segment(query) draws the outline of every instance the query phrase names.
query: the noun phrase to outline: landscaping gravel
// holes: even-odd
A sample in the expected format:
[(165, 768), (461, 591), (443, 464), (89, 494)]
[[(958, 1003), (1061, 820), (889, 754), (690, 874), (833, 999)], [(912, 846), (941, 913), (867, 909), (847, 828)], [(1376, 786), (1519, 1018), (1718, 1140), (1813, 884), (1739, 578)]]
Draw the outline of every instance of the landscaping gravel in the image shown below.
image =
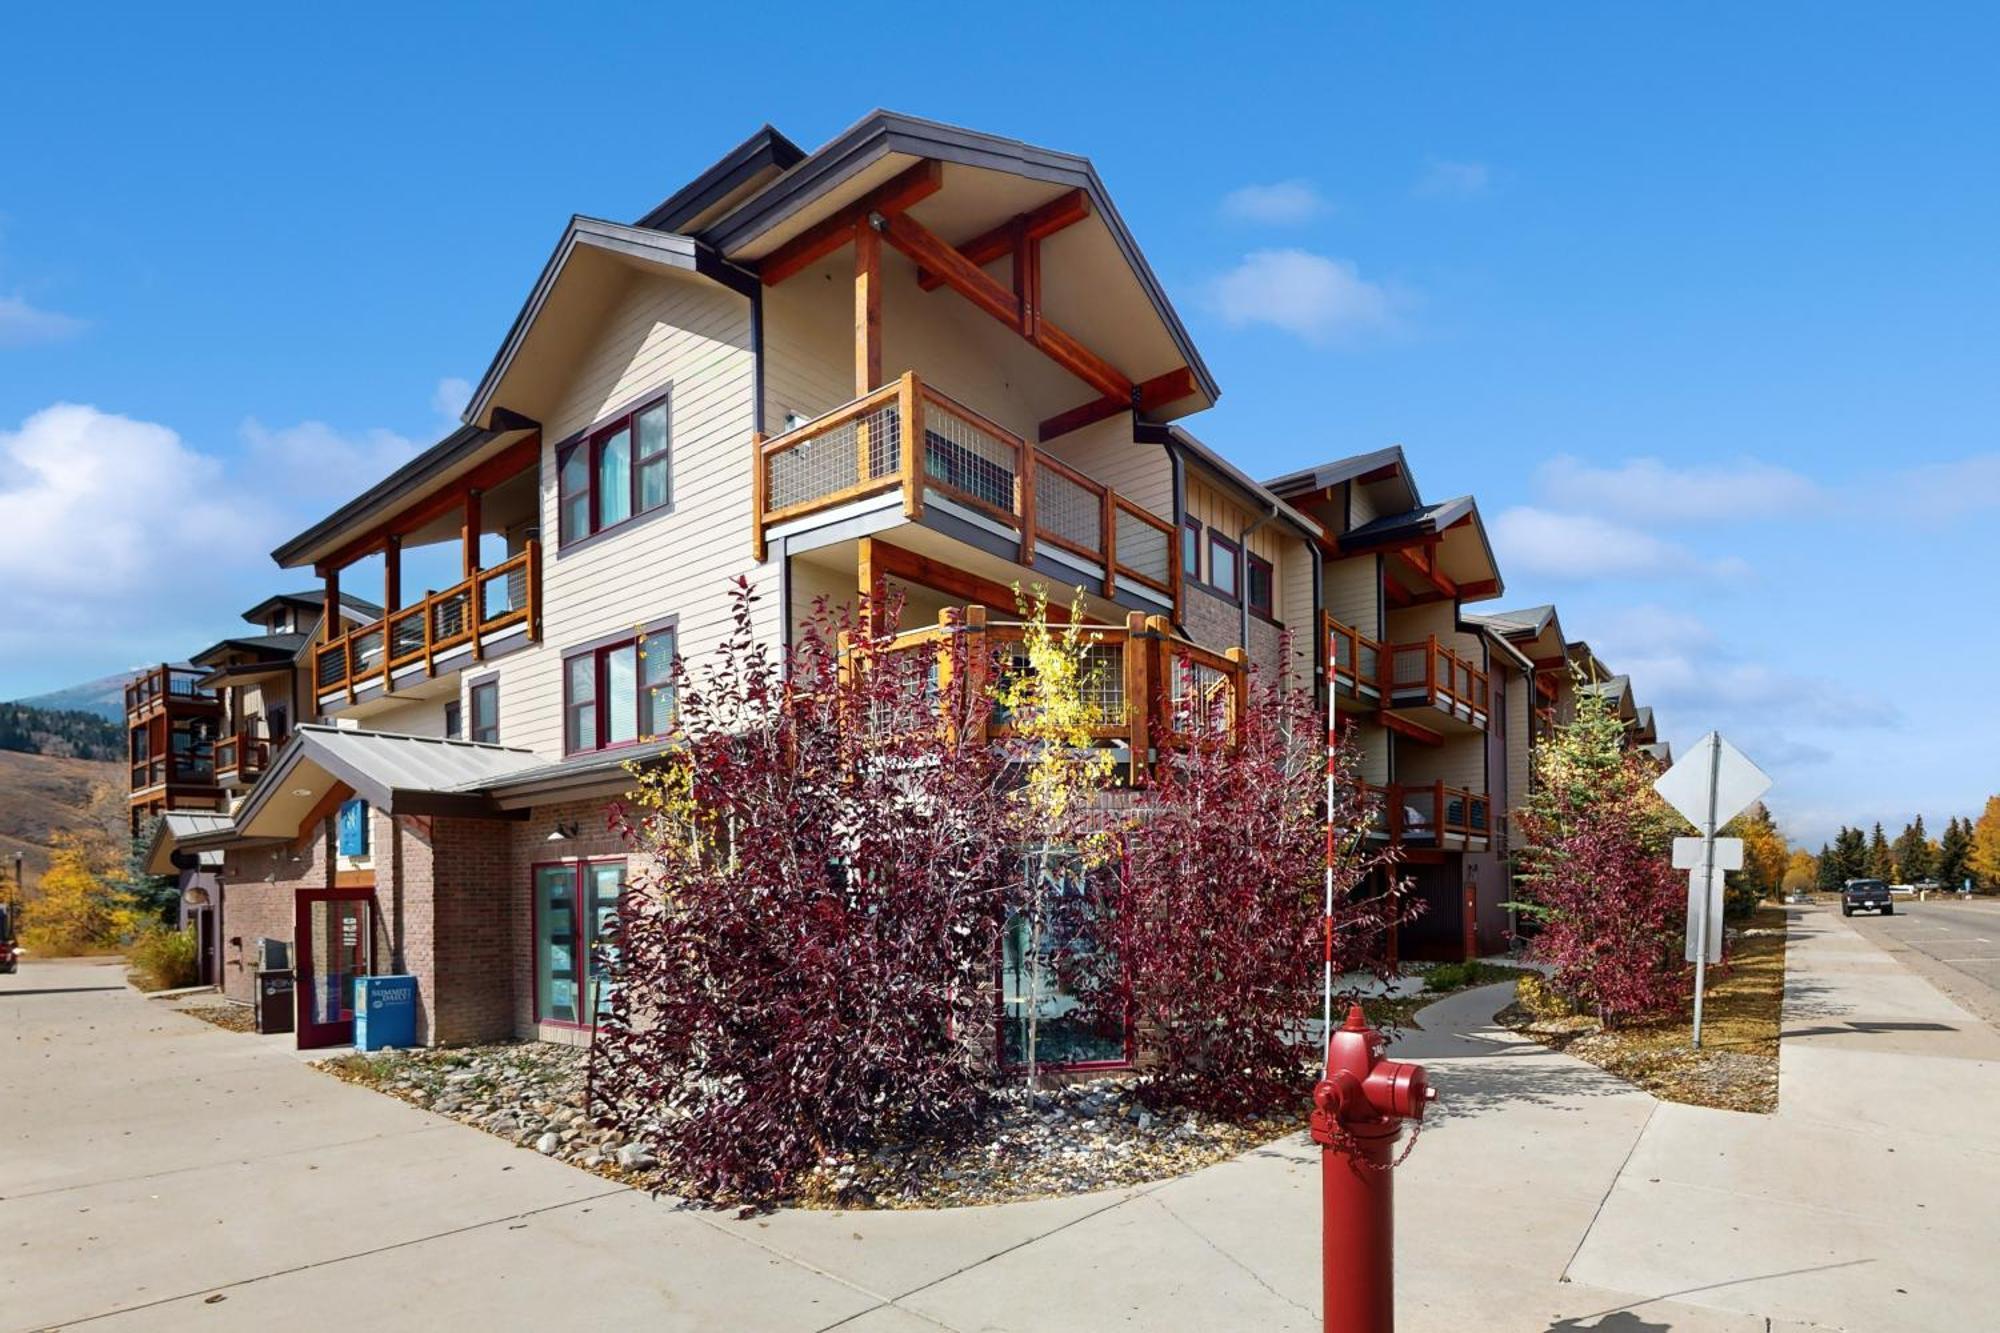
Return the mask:
[[(802, 1183), (789, 1205), (831, 1208), (929, 1208), (994, 1203), (1136, 1185), (1184, 1174), (1303, 1129), (1305, 1109), (1235, 1124), (1185, 1112), (1157, 1114), (1139, 1105), (1128, 1080), (1104, 1078), (1029, 1095), (1023, 1087), (1003, 1090), (983, 1123), (963, 1141), (887, 1144), (874, 1151), (827, 1157)], [(535, 1042), (503, 1045), (341, 1056), (319, 1066), (343, 1080), (369, 1086), (570, 1164), (649, 1190), (681, 1197), (688, 1192), (641, 1146), (594, 1124), (585, 1107), (585, 1050)]]

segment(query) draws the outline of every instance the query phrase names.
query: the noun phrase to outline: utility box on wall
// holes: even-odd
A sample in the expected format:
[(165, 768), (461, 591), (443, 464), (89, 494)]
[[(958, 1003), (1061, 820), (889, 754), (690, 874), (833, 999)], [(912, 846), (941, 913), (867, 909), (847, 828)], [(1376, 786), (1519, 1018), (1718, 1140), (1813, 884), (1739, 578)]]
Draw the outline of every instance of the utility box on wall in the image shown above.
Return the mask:
[(355, 998), (353, 1008), (353, 1043), (356, 1051), (371, 1051), (414, 1046), (417, 979), (409, 974), (355, 977)]

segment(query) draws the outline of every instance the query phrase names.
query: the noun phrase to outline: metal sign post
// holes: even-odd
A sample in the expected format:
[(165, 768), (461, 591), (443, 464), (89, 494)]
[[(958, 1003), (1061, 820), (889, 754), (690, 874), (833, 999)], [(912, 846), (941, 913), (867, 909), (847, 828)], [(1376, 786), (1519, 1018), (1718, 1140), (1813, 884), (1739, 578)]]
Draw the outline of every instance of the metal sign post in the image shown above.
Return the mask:
[[(1700, 839), (1676, 839), (1674, 865), (1690, 869), (1688, 958), (1696, 964), (1693, 1022), (1693, 1046), (1700, 1046), (1707, 964), (1720, 958), (1721, 922), (1721, 870), (1742, 867), (1742, 841), (1717, 838), (1719, 828), (1754, 803), (1771, 785), (1771, 779), (1718, 733), (1710, 732), (1653, 784), (1658, 794), (1700, 830)], [(1719, 855), (1735, 861), (1733, 868), (1718, 864)]]

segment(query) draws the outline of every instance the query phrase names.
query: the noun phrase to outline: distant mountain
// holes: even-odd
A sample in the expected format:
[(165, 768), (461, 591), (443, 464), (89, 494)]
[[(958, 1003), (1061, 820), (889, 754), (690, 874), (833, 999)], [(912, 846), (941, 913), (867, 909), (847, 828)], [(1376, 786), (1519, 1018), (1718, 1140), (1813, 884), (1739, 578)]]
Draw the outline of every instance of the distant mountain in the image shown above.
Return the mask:
[(21, 853), (30, 892), (48, 863), (53, 832), (62, 829), (95, 834), (101, 830), (123, 846), (126, 772), (122, 764), (0, 750), (0, 877), (8, 881), (0, 900), (11, 897), (14, 854)]
[(141, 671), (128, 671), (36, 696), (19, 699), (11, 702), (42, 710), (90, 712), (119, 724), (124, 719), (124, 687)]

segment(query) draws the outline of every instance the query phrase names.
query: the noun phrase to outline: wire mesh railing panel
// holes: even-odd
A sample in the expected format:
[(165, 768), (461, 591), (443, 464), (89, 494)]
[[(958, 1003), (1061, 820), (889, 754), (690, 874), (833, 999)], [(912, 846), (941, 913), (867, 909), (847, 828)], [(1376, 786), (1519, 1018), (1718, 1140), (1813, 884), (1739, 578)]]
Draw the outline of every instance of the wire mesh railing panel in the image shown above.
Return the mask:
[(1097, 712), (1101, 726), (1114, 727), (1122, 725), (1125, 719), (1124, 643), (1090, 645), (1083, 650), (1083, 700)]
[(1168, 533), (1121, 506), (1116, 513), (1116, 550), (1119, 563), (1154, 583), (1164, 586), (1170, 581), (1170, 539)]
[[(861, 416), (838, 424), (800, 443), (767, 456), (766, 503), (769, 510), (780, 511), (821, 500), (862, 483), (894, 475), (900, 469), (901, 449), (900, 411), (894, 403), (887, 403)], [(860, 442), (865, 434), (867, 444), (865, 476)]]
[(1102, 555), (1101, 531), (1102, 503), (1098, 494), (1079, 484), (1065, 474), (1050, 468), (1039, 468), (1036, 480), (1036, 525), (1040, 530), (1076, 547)]
[(1412, 651), (1394, 650), (1392, 661), (1392, 683), (1399, 688), (1424, 685), (1426, 681), (1427, 649), (1421, 646)]
[(1016, 512), (1016, 486), (1020, 455), (1016, 445), (957, 413), (933, 397), (926, 402), (924, 416), (925, 451), (924, 460), (926, 478), (963, 493), (1007, 514)]

